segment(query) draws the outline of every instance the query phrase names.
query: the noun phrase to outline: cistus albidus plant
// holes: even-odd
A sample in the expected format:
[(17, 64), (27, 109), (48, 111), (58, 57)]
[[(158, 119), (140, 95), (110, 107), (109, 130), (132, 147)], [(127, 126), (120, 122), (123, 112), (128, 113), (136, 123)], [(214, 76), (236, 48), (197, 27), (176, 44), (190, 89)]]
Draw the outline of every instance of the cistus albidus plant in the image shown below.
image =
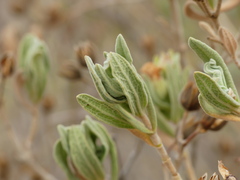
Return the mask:
[(99, 64), (93, 64), (91, 58), (85, 57), (88, 68), (93, 81), (98, 92), (102, 100), (97, 99), (87, 94), (81, 94), (77, 96), (78, 103), (87, 111), (97, 119), (111, 125), (115, 126), (115, 127), (127, 129), (135, 135), (142, 139), (150, 145), (157, 149), (164, 164), (165, 164), (173, 179), (178, 180), (182, 179), (171, 160), (160, 138), (157, 133), (157, 122), (155, 108), (149, 91), (143, 79), (137, 72), (133, 64), (133, 60), (127, 45), (122, 35), (119, 35), (116, 40), (115, 48), (115, 52), (104, 53), (106, 59), (103, 66)]

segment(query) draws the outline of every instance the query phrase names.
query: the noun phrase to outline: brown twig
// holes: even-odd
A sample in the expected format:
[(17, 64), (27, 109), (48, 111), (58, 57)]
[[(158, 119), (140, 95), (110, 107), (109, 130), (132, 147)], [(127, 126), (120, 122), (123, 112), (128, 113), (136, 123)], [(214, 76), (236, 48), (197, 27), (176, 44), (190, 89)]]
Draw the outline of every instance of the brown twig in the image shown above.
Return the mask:
[[(172, 177), (173, 180), (182, 180), (181, 176), (180, 175), (177, 171), (177, 170), (174, 165), (166, 150), (164, 145), (163, 144), (161, 139), (157, 133), (156, 131), (154, 134), (150, 135), (150, 138), (152, 142), (159, 154), (161, 158), (162, 162), (166, 167), (170, 173)], [(149, 118), (145, 115), (142, 116), (142, 121), (147, 128), (151, 130), (152, 128)]]

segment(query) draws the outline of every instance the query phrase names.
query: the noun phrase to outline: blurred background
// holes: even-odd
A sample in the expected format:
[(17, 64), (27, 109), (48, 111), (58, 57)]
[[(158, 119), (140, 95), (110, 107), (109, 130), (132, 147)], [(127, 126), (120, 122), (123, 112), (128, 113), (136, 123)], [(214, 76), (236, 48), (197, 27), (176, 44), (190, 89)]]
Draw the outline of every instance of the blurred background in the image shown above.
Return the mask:
[[(192, 70), (201, 70), (203, 65), (200, 61), (187, 46), (187, 39), (191, 36), (207, 43), (207, 33), (198, 26), (198, 21), (188, 18), (184, 12), (184, 5), (187, 1), (181, 0), (177, 1), (182, 35), (182, 44), (179, 44), (176, 23), (170, 1), (164, 0), (57, 0), (0, 0), (0, 56), (7, 52), (12, 52), (17, 65), (17, 47), (22, 37), (28, 33), (33, 33), (45, 41), (48, 45), (51, 59), (51, 69), (45, 94), (40, 106), (39, 122), (37, 128), (37, 133), (32, 146), (33, 158), (40, 166), (60, 180), (66, 180), (65, 174), (54, 161), (52, 155), (54, 142), (59, 138), (56, 128), (58, 124), (68, 125), (80, 123), (87, 113), (78, 104), (75, 97), (81, 93), (87, 93), (94, 96), (98, 96), (87, 70), (85, 66), (81, 66), (75, 74), (68, 74), (68, 68), (78, 67), (78, 59), (77, 48), (85, 43), (90, 42), (94, 52), (94, 61), (101, 64), (104, 60), (103, 51), (114, 51), (114, 45), (117, 35), (121, 33), (124, 37), (131, 51), (135, 66), (139, 70), (144, 63), (151, 61), (154, 55), (172, 49), (178, 52), (184, 51), (183, 64), (191, 66)], [(37, 180), (42, 179), (30, 168), (19, 160), (18, 152), (9, 132), (9, 123), (11, 124), (20, 143), (26, 138), (31, 120), (31, 113), (21, 103), (16, 93), (15, 82), (16, 76), (12, 75), (5, 83), (0, 116), (0, 180)], [(187, 147), (198, 178), (206, 172), (210, 174), (217, 171), (217, 161), (222, 160), (232, 173), (239, 177), (240, 163), (240, 123), (230, 122), (220, 131), (207, 133), (200, 135)], [(135, 160), (131, 169), (125, 179), (130, 180), (163, 179), (164, 175), (162, 164), (156, 151), (147, 145), (141, 145), (142, 150)], [(116, 142), (119, 153), (120, 167), (124, 165), (132, 151), (139, 144), (139, 140), (126, 130), (106, 126)], [(239, 28), (240, 6), (220, 15), (221, 24), (229, 29), (234, 35), (238, 36)], [(240, 92), (239, 70), (232, 62), (229, 66), (238, 89)], [(160, 132), (164, 142), (169, 147), (173, 139)], [(185, 178), (184, 165), (179, 170)]]

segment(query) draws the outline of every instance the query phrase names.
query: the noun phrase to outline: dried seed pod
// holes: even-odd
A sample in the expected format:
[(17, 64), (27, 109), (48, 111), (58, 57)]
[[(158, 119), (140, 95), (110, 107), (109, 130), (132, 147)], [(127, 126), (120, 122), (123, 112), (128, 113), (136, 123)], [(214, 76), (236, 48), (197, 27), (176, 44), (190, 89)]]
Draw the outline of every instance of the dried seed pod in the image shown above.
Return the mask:
[(3, 78), (6, 78), (12, 75), (14, 71), (15, 63), (14, 56), (13, 54), (9, 52), (10, 53), (6, 53), (1, 57), (0, 62), (0, 72)]
[(50, 4), (47, 9), (46, 12), (46, 22), (52, 25), (53, 24), (55, 24), (59, 22), (64, 18), (64, 14), (62, 4), (58, 2), (56, 2), (51, 4)]
[(88, 41), (80, 43), (74, 47), (75, 52), (77, 57), (77, 59), (80, 65), (84, 67), (87, 67), (84, 57), (85, 56), (87, 55), (88, 56), (93, 60), (94, 63), (95, 61), (95, 55), (93, 45)]
[(216, 120), (217, 119), (208, 115), (203, 112), (204, 114), (201, 120), (201, 124), (203, 129), (205, 130), (209, 130)]
[(143, 48), (149, 57), (152, 57), (154, 55), (155, 49), (155, 42), (153, 37), (149, 35), (145, 35), (147, 36), (142, 37), (142, 41), (141, 44)]
[(82, 77), (80, 72), (77, 66), (70, 62), (66, 62), (68, 63), (64, 63), (61, 68), (59, 72), (59, 75), (65, 78), (73, 80), (78, 80), (82, 78), (80, 77)]
[(200, 176), (199, 180), (207, 180), (207, 173), (206, 173), (201, 177)]
[(200, 108), (200, 103), (199, 105), (198, 98), (199, 92), (196, 86), (193, 82), (189, 81), (191, 82), (188, 82), (182, 92), (180, 97), (180, 101), (182, 105), (186, 110), (191, 111), (196, 110)]
[(45, 112), (49, 112), (53, 109), (55, 105), (55, 101), (52, 96), (45, 96), (42, 101), (42, 105), (43, 109)]
[(203, 21), (200, 21), (199, 24), (199, 26), (210, 34), (211, 36), (212, 37), (216, 39), (218, 39), (218, 38), (215, 32), (211, 26), (207, 23)]
[(218, 175), (215, 173), (211, 176), (210, 180), (220, 180)]
[(218, 169), (220, 173), (223, 178), (224, 179), (225, 179), (230, 175), (231, 175), (229, 171), (224, 165), (222, 162), (223, 161), (218, 161)]
[(234, 37), (226, 28), (220, 27), (219, 30), (219, 35), (223, 44), (223, 45), (229, 54), (233, 59), (237, 59), (236, 58), (237, 42)]
[(216, 131), (220, 130), (221, 129), (226, 125), (228, 121), (227, 121), (220, 119), (216, 119), (212, 125), (210, 126), (209, 130)]

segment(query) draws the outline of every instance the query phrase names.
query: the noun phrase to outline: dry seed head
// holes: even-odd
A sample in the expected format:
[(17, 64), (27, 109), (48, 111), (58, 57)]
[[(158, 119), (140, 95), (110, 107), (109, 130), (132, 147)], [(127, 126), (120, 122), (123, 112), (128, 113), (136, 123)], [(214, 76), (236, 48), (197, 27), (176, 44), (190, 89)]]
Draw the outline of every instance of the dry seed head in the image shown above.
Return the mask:
[(2, 76), (3, 77), (5, 78), (11, 76), (13, 74), (15, 66), (15, 62), (13, 53), (6, 53), (1, 57), (0, 62), (0, 72)]
[(88, 41), (80, 43), (74, 47), (75, 52), (77, 57), (77, 59), (80, 65), (84, 67), (87, 67), (84, 57), (85, 56), (87, 55), (88, 56), (93, 60), (93, 64), (95, 61), (95, 55), (93, 45)]
[(180, 101), (182, 105), (186, 110), (191, 111), (196, 110), (200, 108), (200, 103), (199, 105), (198, 98), (199, 92), (196, 86), (193, 82), (189, 81), (183, 90), (180, 97)]
[(61, 68), (59, 74), (61, 76), (68, 79), (73, 80), (77, 80), (81, 79), (81, 74), (77, 66), (72, 63), (68, 62), (66, 63), (64, 63)]
[(45, 96), (42, 101), (42, 106), (44, 111), (46, 112), (50, 112), (54, 107), (56, 103), (55, 102), (55, 101), (52, 96)]
[(218, 175), (215, 173), (211, 176), (210, 180), (220, 180)]
[(211, 36), (212, 37), (216, 39), (218, 39), (218, 38), (215, 32), (211, 26), (207, 23), (203, 21), (200, 21), (199, 24), (199, 26), (210, 34)]
[(220, 173), (224, 180), (225, 179), (230, 175), (230, 174), (229, 170), (226, 168), (222, 162), (223, 161), (218, 161), (218, 169)]
[(237, 59), (236, 58), (237, 42), (234, 37), (226, 28), (220, 27), (219, 30), (219, 36), (223, 44), (223, 45), (229, 54), (233, 59)]
[(213, 131), (217, 131), (224, 127), (227, 123), (229, 121), (227, 121), (220, 119), (216, 119), (212, 125), (211, 125), (209, 129)]
[(201, 177), (200, 178), (199, 180), (207, 180), (207, 173), (206, 173)]

